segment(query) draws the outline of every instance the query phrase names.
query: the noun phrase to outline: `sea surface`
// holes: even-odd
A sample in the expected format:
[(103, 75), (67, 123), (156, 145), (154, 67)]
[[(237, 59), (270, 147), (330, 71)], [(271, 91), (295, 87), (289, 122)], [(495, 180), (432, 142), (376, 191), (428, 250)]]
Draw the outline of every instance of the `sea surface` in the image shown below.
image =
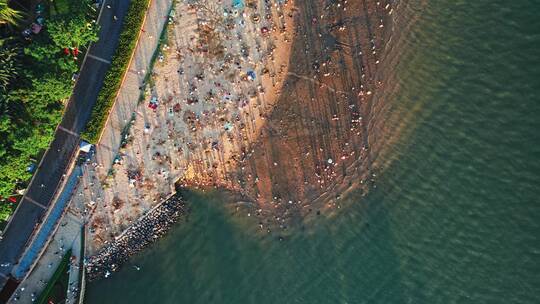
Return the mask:
[(399, 27), (402, 33), (397, 44), (401, 53), (394, 68), (396, 73), (392, 83), (387, 84), (388, 106), (385, 116), (389, 139), (394, 139), (382, 155), (374, 186), (365, 197), (352, 195), (341, 210), (331, 215), (324, 214), (292, 232), (281, 241), (258, 231), (256, 220), (238, 212), (221, 193), (188, 193), (192, 213), (154, 246), (136, 256), (111, 278), (91, 283), (87, 291), (86, 303), (187, 303), (192, 304), (285, 303), (540, 303), (540, 2), (531, 0), (430, 0), (426, 1), (402, 1), (399, 11), (410, 23)]

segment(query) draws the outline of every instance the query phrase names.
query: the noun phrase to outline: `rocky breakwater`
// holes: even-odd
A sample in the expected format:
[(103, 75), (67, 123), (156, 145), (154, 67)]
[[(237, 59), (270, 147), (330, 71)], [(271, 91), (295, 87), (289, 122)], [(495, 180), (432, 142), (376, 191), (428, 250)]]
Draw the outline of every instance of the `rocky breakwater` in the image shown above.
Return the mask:
[(130, 256), (140, 251), (152, 243), (165, 234), (180, 217), (187, 212), (186, 206), (181, 196), (177, 194), (166, 200), (137, 221), (113, 241), (104, 246), (97, 254), (89, 258), (85, 263), (86, 268), (89, 280), (96, 279), (102, 277), (108, 277), (110, 273), (116, 271), (120, 265), (126, 262)]

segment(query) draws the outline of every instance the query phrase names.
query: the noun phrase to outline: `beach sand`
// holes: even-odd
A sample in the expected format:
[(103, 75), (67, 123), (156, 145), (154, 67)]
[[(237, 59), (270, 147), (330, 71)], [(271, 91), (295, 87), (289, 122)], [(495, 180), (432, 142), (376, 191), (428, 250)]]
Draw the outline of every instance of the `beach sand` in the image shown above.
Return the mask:
[(391, 22), (392, 5), (384, 1), (277, 1), (268, 5), (263, 1), (246, 1), (243, 7), (234, 7), (230, 1), (205, 0), (201, 1), (181, 1), (176, 4), (174, 23), (169, 25), (166, 44), (162, 45), (147, 88), (146, 97), (137, 109), (129, 131), (112, 170), (98, 170), (95, 182), (101, 185), (99, 202), (92, 207), (90, 254), (94, 254), (117, 237), (137, 219), (175, 192), (176, 187), (205, 189), (218, 187), (230, 190), (251, 202), (256, 215), (261, 217), (261, 227), (265, 232), (278, 227), (284, 229), (294, 221), (308, 215), (339, 207), (340, 195), (351, 189), (367, 189), (374, 176), (369, 130), (372, 113), (382, 102), (372, 97), (384, 87), (383, 75), (377, 71), (382, 61)]
[[(148, 87), (146, 98), (139, 106), (124, 144), (111, 170), (98, 170), (97, 176), (103, 186), (99, 193), (103, 203), (95, 205), (90, 223), (94, 241), (90, 250), (94, 252), (115, 238), (138, 218), (175, 191), (175, 185), (179, 182), (185, 186), (204, 187), (218, 185), (235, 189), (235, 183), (230, 180), (230, 175), (238, 166), (238, 157), (242, 148), (255, 140), (265, 122), (264, 118), (272, 109), (286, 75), (293, 37), (293, 1), (265, 7), (264, 2), (247, 1), (244, 8), (236, 8), (229, 4), (218, 1), (189, 2), (177, 2), (175, 9), (175, 23), (169, 25), (166, 44), (162, 45)], [(155, 105), (155, 109), (150, 108), (151, 103)]]

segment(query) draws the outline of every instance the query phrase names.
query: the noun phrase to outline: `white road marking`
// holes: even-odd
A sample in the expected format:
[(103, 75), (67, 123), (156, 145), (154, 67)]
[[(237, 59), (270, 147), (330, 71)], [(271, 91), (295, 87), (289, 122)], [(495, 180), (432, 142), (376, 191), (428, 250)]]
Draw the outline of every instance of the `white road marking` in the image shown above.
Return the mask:
[(39, 207), (44, 208), (42, 209), (47, 210), (47, 207), (46, 207), (40, 203), (34, 200), (28, 196), (26, 196), (25, 199), (26, 199), (32, 203), (38, 206)]
[(75, 132), (67, 129), (61, 126), (58, 126), (58, 130), (59, 129), (63, 131), (68, 133), (77, 137), (80, 135)]
[(111, 62), (107, 60), (100, 57), (95, 56), (91, 54), (87, 54), (87, 56), (96, 60), (109, 64), (111, 64)]

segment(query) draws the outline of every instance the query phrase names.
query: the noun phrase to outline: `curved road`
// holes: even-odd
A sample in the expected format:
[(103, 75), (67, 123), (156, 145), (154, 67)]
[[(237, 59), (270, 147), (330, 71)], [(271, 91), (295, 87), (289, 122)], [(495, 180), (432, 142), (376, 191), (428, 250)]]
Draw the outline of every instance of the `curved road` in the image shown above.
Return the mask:
[(99, 41), (90, 47), (81, 69), (79, 78), (66, 108), (61, 122), (56, 131), (53, 141), (43, 157), (37, 170), (24, 196), (2, 235), (0, 242), (0, 286), (0, 303), (3, 303), (6, 295), (14, 284), (7, 284), (14, 265), (22, 254), (33, 233), (34, 229), (46, 213), (59, 186), (63, 175), (68, 168), (72, 157), (78, 151), (79, 135), (89, 118), (92, 109), (102, 85), (112, 57), (117, 46), (123, 20), (129, 6), (130, 0), (106, 0), (98, 21), (101, 27)]

